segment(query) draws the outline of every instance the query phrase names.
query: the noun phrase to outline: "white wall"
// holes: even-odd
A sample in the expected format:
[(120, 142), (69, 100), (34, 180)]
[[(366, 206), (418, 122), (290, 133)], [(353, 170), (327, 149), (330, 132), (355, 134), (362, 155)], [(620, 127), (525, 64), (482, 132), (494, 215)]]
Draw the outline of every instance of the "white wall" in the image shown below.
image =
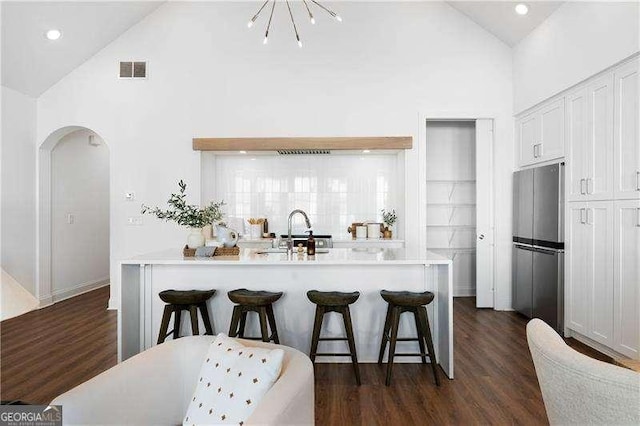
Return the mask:
[(514, 111), (518, 113), (572, 86), (633, 54), (639, 50), (640, 25), (639, 2), (590, 2), (567, 2), (514, 48), (513, 61), (514, 89)]
[[(109, 276), (109, 153), (108, 148), (99, 136), (87, 130), (78, 130), (62, 138), (51, 152), (51, 189), (52, 201), (51, 218), (52, 240), (52, 294), (55, 300), (71, 296), (108, 282)], [(93, 135), (93, 142), (99, 146), (89, 145), (89, 135)], [(73, 215), (73, 220), (69, 224), (68, 215)]]
[(36, 295), (35, 279), (36, 253), (36, 204), (35, 200), (36, 176), (36, 100), (11, 89), (2, 86), (1, 91), (2, 112), (1, 201), (2, 268), (30, 293)]
[[(115, 292), (118, 260), (135, 254), (185, 244), (186, 230), (145, 216), (143, 226), (127, 226), (127, 217), (139, 215), (140, 203), (163, 204), (181, 177), (189, 184), (194, 201), (200, 195), (200, 154), (191, 150), (192, 137), (413, 135), (416, 147), (424, 126), (420, 116), (426, 112), (476, 112), (482, 116), (496, 118), (496, 153), (513, 159), (512, 134), (511, 49), (445, 3), (336, 3), (345, 22), (338, 24), (318, 13), (318, 24), (312, 28), (302, 17), (301, 5), (295, 4), (305, 45), (301, 50), (296, 46), (285, 10), (279, 2), (269, 45), (262, 45), (263, 16), (258, 26), (247, 30), (246, 22), (260, 3), (196, 3), (168, 2), (42, 95), (38, 101), (38, 141), (43, 141), (52, 131), (70, 124), (85, 126), (97, 132), (108, 142), (111, 152), (112, 245), (111, 250), (112, 307), (117, 299)], [(497, 277), (506, 306), (510, 305), (510, 183), (512, 161), (497, 161), (496, 180), (496, 209), (502, 212), (497, 233), (502, 242)], [(415, 148), (406, 155), (406, 224), (418, 224), (419, 201), (419, 159)], [(149, 78), (144, 81), (117, 80), (118, 60), (133, 59), (149, 60)], [(407, 246), (415, 251), (423, 241), (418, 233), (407, 234)], [(123, 200), (125, 191), (136, 191), (137, 201), (132, 203)]]

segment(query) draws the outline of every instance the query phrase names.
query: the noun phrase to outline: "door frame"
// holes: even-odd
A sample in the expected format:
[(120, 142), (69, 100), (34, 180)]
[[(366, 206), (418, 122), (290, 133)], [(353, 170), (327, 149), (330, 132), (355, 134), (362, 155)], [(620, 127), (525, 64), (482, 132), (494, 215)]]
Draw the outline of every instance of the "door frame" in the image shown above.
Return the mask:
[[(467, 121), (492, 120), (493, 136), (491, 142), (491, 148), (490, 158), (495, 159), (495, 125), (497, 113), (480, 112), (424, 111), (419, 114), (419, 136), (417, 146), (417, 151), (419, 167), (418, 174), (419, 184), (418, 199), (418, 220), (420, 225), (419, 240), (419, 248), (421, 255), (427, 252), (427, 232), (426, 219), (427, 193), (426, 174), (427, 170), (426, 147), (426, 125), (427, 121)], [(489, 190), (491, 196), (490, 207), (490, 218), (493, 246), (492, 278), (493, 282), (490, 291), (491, 294), (486, 294), (484, 299), (491, 300), (491, 306), (483, 306), (495, 309), (496, 303), (496, 266), (495, 221), (495, 193), (494, 189), (495, 181), (495, 164), (492, 160), (490, 178), (491, 184)]]

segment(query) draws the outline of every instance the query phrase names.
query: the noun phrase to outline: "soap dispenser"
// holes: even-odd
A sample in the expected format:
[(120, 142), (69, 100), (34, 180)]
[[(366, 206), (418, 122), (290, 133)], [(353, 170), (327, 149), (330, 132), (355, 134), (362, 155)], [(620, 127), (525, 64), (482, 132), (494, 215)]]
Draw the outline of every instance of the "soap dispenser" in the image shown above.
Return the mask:
[(315, 240), (313, 236), (313, 231), (307, 231), (309, 232), (309, 236), (307, 240), (307, 255), (310, 256), (315, 256), (316, 249), (315, 248)]

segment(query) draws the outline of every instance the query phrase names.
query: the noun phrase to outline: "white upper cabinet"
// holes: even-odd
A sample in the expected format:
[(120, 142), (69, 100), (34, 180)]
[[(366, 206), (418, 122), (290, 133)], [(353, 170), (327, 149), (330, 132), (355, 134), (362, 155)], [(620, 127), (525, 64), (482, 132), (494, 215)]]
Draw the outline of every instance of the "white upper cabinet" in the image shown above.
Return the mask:
[(613, 181), (615, 197), (619, 199), (640, 199), (640, 129), (639, 118), (640, 114), (639, 103), (640, 92), (639, 77), (639, 59), (637, 58), (615, 70), (615, 120), (614, 125), (615, 163), (614, 167), (615, 173)]
[(614, 206), (615, 223), (614, 248), (615, 255), (614, 276), (615, 335), (614, 340), (614, 349), (622, 354), (635, 359), (640, 358), (640, 211), (640, 201), (634, 200), (615, 201)]
[(560, 158), (564, 156), (564, 123), (565, 125), (564, 114), (565, 110), (564, 105), (564, 98), (560, 98), (543, 107), (540, 112), (541, 138), (538, 143), (537, 156), (538, 162)]
[(516, 129), (519, 148), (519, 165), (524, 166), (564, 157), (564, 98), (560, 98), (546, 104), (531, 113), (516, 120)]
[(587, 100), (586, 89), (582, 88), (566, 97), (566, 138), (567, 154), (566, 165), (567, 199), (570, 201), (582, 201), (586, 192), (586, 177), (588, 174), (588, 165), (586, 157), (586, 147), (587, 143), (586, 139), (587, 123)]
[(585, 154), (586, 166), (585, 186), (586, 198), (592, 200), (603, 200), (612, 199), (613, 193), (613, 96), (613, 73), (609, 73), (589, 83), (586, 90), (587, 96), (587, 111), (586, 150)]
[(518, 121), (517, 127), (518, 137), (520, 143), (519, 152), (520, 157), (519, 161), (520, 165), (533, 164), (536, 160), (535, 152), (539, 137), (538, 114), (534, 113), (524, 117)]

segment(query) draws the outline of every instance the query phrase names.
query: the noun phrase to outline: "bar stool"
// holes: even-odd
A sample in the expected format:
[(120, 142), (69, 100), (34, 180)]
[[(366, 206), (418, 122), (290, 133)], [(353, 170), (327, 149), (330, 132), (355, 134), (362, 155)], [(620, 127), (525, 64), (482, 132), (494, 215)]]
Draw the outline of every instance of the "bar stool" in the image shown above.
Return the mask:
[[(210, 321), (209, 314), (206, 302), (210, 298), (215, 294), (216, 290), (189, 290), (185, 291), (175, 290), (166, 290), (159, 293), (160, 299), (166, 303), (164, 310), (157, 344), (163, 343), (168, 336), (173, 332), (173, 339), (180, 338), (181, 311), (186, 310), (190, 312), (192, 335), (199, 335), (198, 316), (197, 312), (199, 308), (206, 330), (205, 335), (213, 335), (213, 328)], [(175, 314), (174, 323), (174, 327), (171, 332), (167, 332), (172, 313)]]
[[(388, 342), (390, 342), (387, 366), (386, 386), (390, 386), (394, 357), (399, 356), (421, 356), (423, 365), (426, 363), (426, 355), (429, 357), (436, 385), (440, 386), (436, 364), (437, 364), (427, 312), (425, 306), (433, 301), (435, 295), (431, 292), (419, 292), (421, 293), (402, 291), (398, 292), (383, 290), (379, 293), (388, 304), (386, 318), (381, 343), (378, 364), (382, 364), (383, 356)], [(418, 338), (397, 338), (398, 332), (400, 315), (405, 312), (413, 312), (416, 324)], [(420, 353), (407, 353), (395, 354), (396, 341), (419, 341)], [(427, 346), (428, 352), (425, 352), (425, 340)]]
[[(229, 331), (229, 337), (237, 337), (253, 340), (261, 340), (265, 342), (273, 341), (274, 343), (279, 344), (279, 340), (277, 330), (272, 304), (282, 297), (283, 292), (254, 291), (243, 289), (238, 289), (228, 292), (229, 299), (236, 304), (233, 309), (232, 318)], [(244, 335), (247, 315), (248, 312), (254, 312), (258, 313), (261, 332), (261, 337), (247, 337)], [(267, 326), (268, 324), (272, 334), (270, 336)]]
[[(323, 292), (312, 290), (307, 292), (307, 296), (310, 301), (316, 305), (315, 318), (311, 344), (310, 355), (311, 361), (315, 363), (316, 356), (350, 356), (351, 358), (357, 384), (361, 384), (360, 374), (350, 312), (349, 305), (355, 303), (360, 296), (360, 292), (343, 293), (345, 292)], [(321, 338), (320, 336), (324, 315), (330, 312), (336, 312), (342, 314), (344, 324), (346, 333), (346, 337)], [(317, 349), (319, 341), (347, 341), (349, 346), (349, 353), (317, 353)]]

